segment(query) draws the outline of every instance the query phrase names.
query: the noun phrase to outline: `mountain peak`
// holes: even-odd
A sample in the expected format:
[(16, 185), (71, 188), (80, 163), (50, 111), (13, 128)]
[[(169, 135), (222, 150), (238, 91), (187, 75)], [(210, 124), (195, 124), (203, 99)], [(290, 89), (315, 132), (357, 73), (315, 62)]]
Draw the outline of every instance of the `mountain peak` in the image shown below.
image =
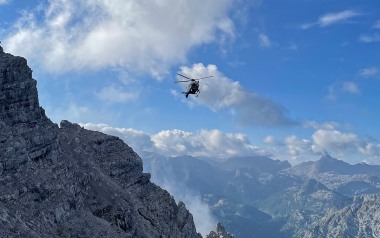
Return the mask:
[(329, 154), (329, 153), (325, 151), (321, 158), (319, 159), (322, 160), (338, 160), (334, 158)]

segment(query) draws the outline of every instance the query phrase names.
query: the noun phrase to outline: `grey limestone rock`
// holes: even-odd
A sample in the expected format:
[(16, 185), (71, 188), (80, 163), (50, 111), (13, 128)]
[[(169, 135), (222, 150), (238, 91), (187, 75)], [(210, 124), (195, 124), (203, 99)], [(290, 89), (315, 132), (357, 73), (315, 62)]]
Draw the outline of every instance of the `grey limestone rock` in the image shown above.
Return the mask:
[(206, 238), (234, 238), (234, 236), (233, 236), (227, 232), (223, 226), (222, 227), (221, 223), (218, 223), (216, 227), (216, 231), (212, 231), (208, 234), (210, 235), (206, 235)]
[(380, 195), (361, 195), (356, 197), (352, 203), (342, 209), (323, 217), (319, 222), (314, 224), (310, 229), (304, 231), (299, 237), (321, 238), (324, 237), (344, 237), (367, 238), (380, 237)]
[(192, 216), (181, 201), (178, 205), (169, 193), (150, 182), (150, 174), (143, 173), (142, 160), (132, 149), (119, 138), (88, 130), (67, 121), (62, 121), (59, 127), (48, 119), (43, 108), (39, 105), (36, 82), (32, 77), (32, 71), (27, 65), (27, 60), (4, 53), (1, 47), (0, 52), (0, 218), (0, 237), (142, 237), (201, 238), (200, 234), (196, 232)]

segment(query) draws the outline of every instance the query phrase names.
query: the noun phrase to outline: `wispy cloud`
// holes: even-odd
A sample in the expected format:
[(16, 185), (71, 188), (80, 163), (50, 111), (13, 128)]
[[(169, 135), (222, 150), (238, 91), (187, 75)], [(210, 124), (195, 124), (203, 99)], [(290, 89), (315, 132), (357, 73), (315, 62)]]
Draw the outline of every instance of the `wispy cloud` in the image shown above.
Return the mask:
[(319, 17), (320, 18), (316, 21), (311, 23), (307, 23), (301, 24), (300, 28), (303, 29), (308, 29), (314, 26), (325, 27), (335, 24), (342, 23), (347, 23), (349, 19), (363, 14), (359, 12), (352, 10), (344, 10), (344, 11), (333, 13), (329, 13)]
[(131, 91), (121, 86), (118, 86), (114, 84), (112, 84), (103, 88), (100, 92), (96, 93), (96, 94), (100, 99), (109, 103), (124, 103), (136, 100), (138, 98), (139, 94), (140, 93), (135, 90)]
[(270, 48), (272, 46), (272, 42), (270, 38), (265, 34), (259, 34), (259, 43), (261, 47)]
[[(7, 29), (9, 33), (4, 40), (4, 48), (9, 52), (27, 57), (32, 62), (38, 63), (42, 70), (53, 72), (63, 72), (73, 70), (95, 70), (107, 67), (120, 67), (132, 71), (147, 73), (159, 78), (161, 74), (165, 74), (172, 65), (185, 61), (188, 51), (192, 48), (199, 45), (218, 42), (222, 38), (234, 37), (234, 29), (232, 20), (228, 17), (228, 11), (232, 4), (232, 0), (221, 0), (217, 2), (211, 0), (179, 1), (174, 0), (147, 2), (135, 0), (128, 1), (120, 0), (109, 1), (105, 0), (87, 1), (64, 0), (62, 1), (47, 1), (46, 5), (42, 5), (42, 10), (26, 12), (11, 29)], [(209, 7), (200, 8), (201, 4)]]
[(372, 27), (372, 28), (376, 29), (380, 29), (380, 20), (379, 20), (377, 21), (376, 21)]
[(377, 67), (367, 67), (369, 68), (364, 68), (359, 71), (359, 75), (363, 77), (371, 77), (377, 75), (379, 72), (379, 68)]
[[(185, 203), (188, 210), (193, 214), (195, 226), (200, 233), (205, 236), (214, 228), (216, 223), (217, 223), (216, 218), (214, 218), (210, 207), (206, 202), (202, 200), (200, 193), (193, 190), (189, 188), (186, 184), (187, 181), (180, 181), (177, 176), (176, 176), (171, 173), (166, 173), (162, 176), (156, 175), (157, 171), (152, 171), (152, 181), (157, 184), (161, 187), (166, 190), (172, 195), (173, 195), (177, 202), (181, 201)], [(168, 172), (167, 170), (164, 172)]]
[(0, 5), (9, 3), (11, 0), (0, 0)]
[(355, 82), (349, 81), (345, 81), (347, 82), (337, 82), (327, 87), (328, 93), (327, 91), (326, 99), (332, 101), (337, 99), (338, 97), (339, 96), (345, 93), (355, 94), (358, 95), (361, 93), (359, 88), (357, 84)]
[[(239, 125), (246, 126), (266, 126), (293, 125), (297, 123), (288, 117), (286, 109), (280, 105), (274, 102), (270, 99), (262, 96), (252, 91), (246, 90), (238, 81), (234, 81), (223, 75), (223, 73), (219, 72), (215, 65), (208, 65), (207, 67), (200, 63), (198, 64), (194, 64), (191, 68), (187, 67), (181, 67), (181, 73), (197, 78), (211, 75), (215, 77), (207, 79), (207, 85), (203, 84), (201, 88), (202, 92), (197, 98), (193, 99), (195, 103), (209, 107), (212, 111), (227, 110), (233, 111)], [(180, 85), (184, 87), (186, 85)]]
[(268, 144), (276, 144), (276, 140), (274, 136), (270, 135), (266, 136), (263, 140), (263, 143)]
[(380, 34), (376, 33), (369, 35), (362, 35), (359, 37), (359, 41), (364, 43), (368, 43), (379, 42), (380, 40)]
[(318, 23), (319, 23), (321, 27), (327, 26), (338, 23), (344, 22), (351, 18), (356, 16), (361, 15), (361, 13), (356, 11), (349, 10), (345, 10), (345, 11), (334, 13), (327, 14), (319, 18)]
[(342, 86), (342, 90), (345, 92), (346, 92), (354, 94), (360, 94), (360, 91), (357, 85), (353, 82), (344, 82)]
[(328, 93), (326, 97), (327, 100), (332, 100), (330, 101), (336, 100), (337, 97), (336, 92), (336, 87), (335, 85), (331, 85), (327, 87)]
[(294, 43), (291, 43), (288, 48), (290, 50), (292, 50), (297, 51), (298, 49), (298, 45)]

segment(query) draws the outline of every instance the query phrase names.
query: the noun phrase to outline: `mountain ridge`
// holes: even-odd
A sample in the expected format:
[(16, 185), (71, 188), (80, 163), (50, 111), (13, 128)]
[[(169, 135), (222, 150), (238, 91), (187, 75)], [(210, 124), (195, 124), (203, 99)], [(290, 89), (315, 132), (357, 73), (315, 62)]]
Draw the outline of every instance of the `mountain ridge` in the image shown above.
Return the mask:
[[(208, 204), (213, 214), (231, 233), (240, 238), (257, 237), (311, 237), (315, 238), (330, 237), (378, 237), (369, 235), (368, 230), (377, 231), (376, 222), (380, 222), (380, 210), (375, 202), (363, 202), (363, 209), (354, 209), (362, 201), (376, 201), (380, 193), (380, 178), (377, 174), (378, 166), (362, 164), (352, 165), (326, 154), (316, 161), (312, 161), (289, 167), (266, 157), (260, 157), (261, 160), (265, 159), (269, 161), (261, 161), (255, 166), (255, 156), (243, 158), (250, 161), (245, 165), (240, 158), (234, 164), (233, 158), (221, 160), (218, 164), (216, 157), (209, 162), (204, 158), (196, 162), (198, 166), (192, 167), (192, 163), (197, 159), (187, 156), (161, 160), (159, 155), (155, 154), (154, 159), (149, 160), (142, 156), (147, 172), (151, 172), (153, 180), (160, 184), (160, 180), (163, 181), (172, 179), (173, 173), (192, 174), (186, 181), (187, 185), (191, 184), (191, 189), (200, 192), (204, 202)], [(211, 183), (215, 186), (208, 190), (204, 185), (196, 182), (206, 179), (213, 181), (225, 181), (221, 183)], [(344, 224), (355, 218), (356, 219), (351, 229), (344, 228)], [(149, 170), (149, 165), (152, 161), (156, 167), (154, 171)], [(335, 220), (340, 230), (334, 229), (334, 223), (329, 220)], [(365, 214), (365, 209), (372, 210), (371, 214)], [(264, 167), (269, 164), (274, 165), (273, 169)], [(207, 170), (210, 163), (213, 169)], [(371, 221), (370, 217), (374, 217), (376, 221)], [(183, 162), (177, 164), (176, 159)], [(226, 160), (230, 166), (226, 168)], [(355, 236), (358, 234), (366, 234), (362, 236)], [(216, 179), (220, 175), (222, 180)], [(202, 163), (206, 164), (200, 169)], [(197, 180), (191, 180), (194, 176)]]
[(100, 132), (90, 131), (78, 125), (64, 120), (58, 125), (51, 122), (39, 104), (36, 82), (32, 77), (32, 71), (27, 64), (26, 59), (6, 53), (0, 48), (0, 200), (0, 237), (7, 237), (120, 237), (137, 237), (141, 238), (166, 237), (201, 238), (195, 227), (192, 216), (181, 201), (177, 204), (169, 193), (150, 181), (150, 175), (143, 172), (142, 160), (130, 147), (117, 137), (106, 135)]
[(325, 173), (330, 173), (342, 175), (367, 174), (370, 174), (380, 176), (380, 165), (370, 165), (363, 163), (356, 164), (352, 165), (346, 162), (334, 158), (328, 154), (324, 154), (319, 160), (315, 161), (304, 162), (289, 168), (286, 172), (299, 176), (311, 178), (315, 178), (318, 174)]

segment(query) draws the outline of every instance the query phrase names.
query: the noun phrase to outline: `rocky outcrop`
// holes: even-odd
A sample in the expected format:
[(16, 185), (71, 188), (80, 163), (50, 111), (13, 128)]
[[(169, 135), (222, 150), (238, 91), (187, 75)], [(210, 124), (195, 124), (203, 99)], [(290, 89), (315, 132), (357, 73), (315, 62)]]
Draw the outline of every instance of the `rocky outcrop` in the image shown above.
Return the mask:
[(234, 238), (234, 236), (233, 236), (227, 232), (226, 231), (224, 227), (219, 223), (218, 223), (216, 227), (216, 231), (211, 231), (209, 235), (206, 235), (206, 238)]
[(36, 83), (32, 76), (32, 72), (24, 58), (4, 53), (0, 46), (0, 217), (0, 237), (152, 237), (172, 237), (201, 238), (195, 228), (192, 216), (181, 201), (178, 206), (172, 196), (151, 182), (149, 174), (143, 173), (141, 160), (135, 152), (119, 138), (88, 130), (67, 121), (62, 121), (59, 127), (48, 119), (43, 109), (39, 106)]

